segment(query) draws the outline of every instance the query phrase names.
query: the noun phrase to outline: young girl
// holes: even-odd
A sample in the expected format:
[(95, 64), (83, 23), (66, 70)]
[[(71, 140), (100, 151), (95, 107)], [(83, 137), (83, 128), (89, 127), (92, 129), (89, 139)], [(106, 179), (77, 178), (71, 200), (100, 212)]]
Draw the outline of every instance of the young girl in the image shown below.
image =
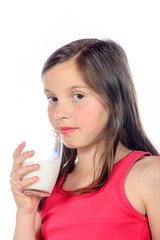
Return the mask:
[[(34, 155), (33, 151), (22, 152), (25, 146), (24, 142), (18, 146), (13, 155), (14, 159), (13, 169), (11, 175), (11, 185), (17, 208), (16, 224), (14, 240), (65, 240), (85, 240), (126, 240), (138, 239), (145, 240), (160, 240), (160, 161), (159, 154), (147, 137), (143, 129), (138, 112), (135, 91), (126, 55), (122, 48), (114, 42), (109, 40), (105, 41), (94, 39), (83, 39), (72, 42), (53, 53), (46, 62), (43, 68), (42, 75), (44, 90), (48, 100), (48, 114), (50, 122), (55, 130), (61, 132), (64, 145), (61, 168), (57, 183), (51, 195), (47, 198), (31, 197), (24, 194), (21, 189), (37, 180), (36, 173), (37, 165), (22, 167), (22, 163), (28, 158)], [(35, 170), (35, 177), (30, 179), (22, 180), (23, 175)]]

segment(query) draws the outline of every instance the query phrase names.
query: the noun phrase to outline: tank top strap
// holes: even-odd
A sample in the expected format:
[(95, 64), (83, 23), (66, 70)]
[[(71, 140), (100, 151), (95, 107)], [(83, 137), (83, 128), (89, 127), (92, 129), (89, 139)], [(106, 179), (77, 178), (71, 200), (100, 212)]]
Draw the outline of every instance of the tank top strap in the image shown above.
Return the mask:
[[(111, 180), (113, 177), (115, 181), (116, 180), (117, 184), (118, 182), (120, 183), (118, 184), (124, 183), (126, 176), (129, 170), (135, 162), (139, 160), (141, 157), (146, 156), (151, 156), (151, 153), (142, 151), (138, 151), (136, 150), (134, 151), (133, 151), (126, 156), (114, 165), (113, 171), (111, 176)], [(120, 185), (122, 186), (124, 184)]]
[(120, 168), (122, 171), (127, 173), (127, 172), (133, 164), (141, 158), (141, 157), (146, 156), (151, 156), (151, 153), (142, 151), (135, 151), (137, 150), (133, 151), (126, 156), (118, 162), (116, 163), (114, 167), (116, 171), (117, 168)]
[(107, 183), (103, 188), (105, 197), (107, 194), (112, 195), (111, 198), (112, 199), (115, 209), (117, 205), (118, 212), (119, 210), (122, 214), (123, 213), (127, 211), (132, 212), (134, 216), (143, 221), (147, 221), (147, 218), (135, 210), (129, 201), (126, 195), (124, 187), (125, 179), (129, 170), (135, 162), (139, 160), (144, 161), (139, 159), (144, 156), (151, 156), (151, 153), (147, 152), (134, 150), (127, 155), (114, 165), (112, 173)]

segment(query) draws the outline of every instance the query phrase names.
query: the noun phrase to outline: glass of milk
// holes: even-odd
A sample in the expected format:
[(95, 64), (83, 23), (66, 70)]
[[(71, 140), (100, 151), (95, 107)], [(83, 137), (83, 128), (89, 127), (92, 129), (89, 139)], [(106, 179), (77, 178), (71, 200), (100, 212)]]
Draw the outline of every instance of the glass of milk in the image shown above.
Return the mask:
[(30, 135), (28, 140), (26, 140), (26, 147), (30, 150), (34, 150), (35, 153), (34, 156), (26, 160), (22, 165), (23, 166), (31, 165), (35, 164), (39, 164), (39, 169), (29, 173), (24, 176), (23, 179), (26, 179), (31, 177), (38, 176), (38, 181), (28, 186), (23, 189), (23, 192), (28, 195), (32, 195), (37, 196), (46, 197), (50, 195), (53, 189), (57, 179), (59, 173), (61, 162), (62, 146), (62, 142), (61, 135), (56, 133), (57, 132), (51, 132), (53, 133), (38, 134), (34, 135), (32, 134)]

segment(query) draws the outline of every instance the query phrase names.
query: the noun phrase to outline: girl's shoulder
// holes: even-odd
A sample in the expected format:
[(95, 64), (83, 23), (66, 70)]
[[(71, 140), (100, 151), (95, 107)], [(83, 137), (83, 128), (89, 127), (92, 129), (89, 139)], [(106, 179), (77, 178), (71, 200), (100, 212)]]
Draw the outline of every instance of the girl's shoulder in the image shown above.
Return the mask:
[(137, 161), (137, 164), (136, 162), (135, 167), (140, 174), (141, 172), (142, 177), (144, 177), (146, 181), (147, 179), (150, 180), (152, 180), (150, 179), (157, 177), (155, 176), (160, 177), (160, 157), (158, 156), (144, 156), (140, 159), (142, 159), (142, 161)]
[(159, 198), (159, 203), (160, 201), (160, 157), (152, 156), (144, 156), (134, 163), (127, 175), (125, 183), (125, 189), (127, 196), (129, 200), (132, 204), (141, 214), (148, 215), (148, 212), (151, 204), (152, 206)]
[(140, 161), (137, 165), (138, 178), (140, 179), (140, 189), (145, 206), (146, 210), (146, 214), (147, 214), (151, 231), (153, 239), (159, 239), (160, 233), (160, 227), (159, 229), (160, 223), (160, 213), (159, 215), (160, 209), (160, 161), (160, 157), (152, 156), (148, 156), (150, 157), (144, 157), (143, 161)]
[(144, 191), (144, 196), (147, 200), (150, 194), (154, 195), (160, 194), (160, 157), (156, 156), (146, 156), (148, 157), (144, 157), (143, 161), (140, 161), (139, 166), (137, 164), (137, 167), (139, 171), (139, 178), (141, 179), (141, 183), (143, 187)]
[(143, 189), (149, 189), (150, 186), (155, 183), (156, 184), (160, 184), (160, 157), (158, 156), (143, 156), (140, 161), (137, 161), (134, 165), (132, 169), (132, 173), (133, 173), (135, 178), (139, 181), (139, 183), (143, 185)]

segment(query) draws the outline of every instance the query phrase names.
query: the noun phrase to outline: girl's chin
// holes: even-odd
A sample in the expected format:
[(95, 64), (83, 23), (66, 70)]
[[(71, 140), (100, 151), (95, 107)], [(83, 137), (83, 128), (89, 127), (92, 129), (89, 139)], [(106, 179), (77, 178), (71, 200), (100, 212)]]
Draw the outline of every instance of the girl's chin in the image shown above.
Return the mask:
[(78, 147), (74, 144), (68, 143), (67, 143), (63, 141), (64, 144), (67, 148), (74, 149)]

